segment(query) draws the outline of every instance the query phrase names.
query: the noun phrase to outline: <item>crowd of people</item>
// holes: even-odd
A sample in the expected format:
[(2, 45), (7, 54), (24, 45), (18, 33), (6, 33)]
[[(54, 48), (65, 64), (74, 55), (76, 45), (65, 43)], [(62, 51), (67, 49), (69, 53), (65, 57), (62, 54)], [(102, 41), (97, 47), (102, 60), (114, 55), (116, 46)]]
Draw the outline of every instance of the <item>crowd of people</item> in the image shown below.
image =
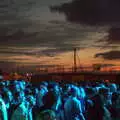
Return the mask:
[(26, 82), (23, 80), (16, 80), (12, 81), (1, 81), (0, 84), (0, 120), (120, 120), (120, 87), (118, 84), (112, 83), (94, 82), (90, 82), (85, 84), (56, 82), (50, 81), (43, 81), (34, 86), (31, 82)]

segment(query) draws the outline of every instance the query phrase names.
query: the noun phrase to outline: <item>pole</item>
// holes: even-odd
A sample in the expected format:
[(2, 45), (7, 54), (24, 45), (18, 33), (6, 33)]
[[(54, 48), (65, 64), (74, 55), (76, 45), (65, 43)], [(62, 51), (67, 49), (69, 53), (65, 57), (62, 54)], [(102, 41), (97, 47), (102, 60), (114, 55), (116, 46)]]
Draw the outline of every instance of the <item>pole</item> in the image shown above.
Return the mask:
[(74, 72), (78, 71), (77, 70), (76, 57), (76, 48), (74, 48)]

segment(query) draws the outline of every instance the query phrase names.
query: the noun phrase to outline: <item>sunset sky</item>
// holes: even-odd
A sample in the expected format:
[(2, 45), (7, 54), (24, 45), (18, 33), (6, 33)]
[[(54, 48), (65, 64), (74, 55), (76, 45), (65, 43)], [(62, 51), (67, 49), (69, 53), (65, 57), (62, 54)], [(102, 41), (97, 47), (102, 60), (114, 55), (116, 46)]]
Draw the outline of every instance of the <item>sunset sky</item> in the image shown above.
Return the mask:
[[(100, 63), (105, 64), (111, 66), (115, 65), (120, 66), (120, 16), (119, 12), (120, 10), (120, 1), (104, 0), (91, 0), (91, 1), (85, 0), (39, 0), (3, 0), (3, 2), (0, 2), (0, 68), (5, 69), (9, 69), (14, 68), (17, 66), (36, 66), (41, 65), (50, 67), (56, 65), (64, 65), (68, 67), (73, 65), (73, 49), (77, 47), (77, 53), (79, 57), (79, 62), (76, 64), (84, 66), (91, 65), (95, 63)], [(98, 1), (93, 4), (92, 1), (96, 1)]]

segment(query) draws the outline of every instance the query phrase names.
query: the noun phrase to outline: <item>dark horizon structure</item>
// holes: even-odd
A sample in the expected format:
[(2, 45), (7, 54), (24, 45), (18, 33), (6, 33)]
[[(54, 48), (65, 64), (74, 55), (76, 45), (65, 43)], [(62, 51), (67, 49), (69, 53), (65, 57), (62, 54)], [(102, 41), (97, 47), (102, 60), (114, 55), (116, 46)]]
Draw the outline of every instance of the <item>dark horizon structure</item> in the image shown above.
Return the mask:
[(111, 81), (109, 82), (114, 82), (120, 84), (120, 72), (104, 72), (98, 71), (94, 72), (96, 71), (91, 72), (87, 71), (89, 72), (83, 71), (85, 72), (71, 72), (57, 73), (53, 73), (37, 74), (33, 75), (31, 79), (31, 82), (35, 84), (35, 83), (37, 84), (38, 82), (45, 81), (54, 81), (61, 82), (59, 81), (68, 82), (76, 82), (87, 81), (85, 82), (89, 81), (93, 82), (97, 81), (101, 82), (107, 80)]

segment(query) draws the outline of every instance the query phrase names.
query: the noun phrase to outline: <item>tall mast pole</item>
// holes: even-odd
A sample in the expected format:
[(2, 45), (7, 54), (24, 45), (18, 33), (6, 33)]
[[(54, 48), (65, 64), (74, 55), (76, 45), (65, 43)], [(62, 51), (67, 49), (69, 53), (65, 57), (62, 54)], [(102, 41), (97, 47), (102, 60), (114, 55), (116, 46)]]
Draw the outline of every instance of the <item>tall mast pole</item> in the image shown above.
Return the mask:
[(74, 48), (74, 72), (78, 71), (77, 70), (76, 57), (76, 48)]

